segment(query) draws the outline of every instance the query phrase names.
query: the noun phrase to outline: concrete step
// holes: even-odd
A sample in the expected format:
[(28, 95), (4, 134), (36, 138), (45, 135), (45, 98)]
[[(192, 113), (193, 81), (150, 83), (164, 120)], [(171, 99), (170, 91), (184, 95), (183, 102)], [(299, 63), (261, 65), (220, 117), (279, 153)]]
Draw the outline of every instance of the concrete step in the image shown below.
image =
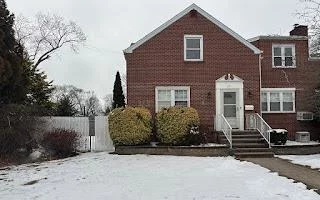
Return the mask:
[(267, 148), (268, 146), (268, 144), (264, 143), (260, 142), (262, 143), (233, 143), (232, 146), (234, 148)]
[(263, 137), (259, 134), (245, 134), (241, 135), (232, 135), (233, 140), (234, 139), (239, 138), (261, 138)]
[(264, 139), (262, 138), (233, 138), (232, 141), (232, 143), (235, 143), (233, 144), (238, 143), (259, 143), (264, 142)]
[[(238, 135), (249, 134), (261, 134), (257, 131), (232, 131), (232, 134)], [(221, 131), (217, 131), (215, 132), (223, 135), (223, 132)]]
[(234, 148), (233, 151), (233, 152), (237, 153), (235, 152), (271, 152), (271, 149), (269, 148)]
[(258, 132), (254, 131), (249, 132), (248, 131), (244, 132), (232, 132), (232, 135), (235, 136), (241, 135), (239, 136), (244, 135), (262, 135)]
[[(257, 132), (232, 132), (232, 137), (246, 137), (244, 136), (252, 137), (256, 136), (256, 137), (260, 136), (261, 138), (261, 134)], [(218, 134), (219, 137), (225, 137), (224, 133), (220, 132)]]
[(261, 157), (265, 158), (270, 157), (274, 157), (274, 153), (272, 152), (238, 152), (234, 153), (234, 154), (236, 158), (241, 158), (256, 157)]
[[(240, 143), (264, 143), (265, 140), (262, 138), (233, 138), (232, 141), (233, 144)], [(220, 139), (221, 143), (225, 143), (228, 142), (226, 138), (222, 138)]]

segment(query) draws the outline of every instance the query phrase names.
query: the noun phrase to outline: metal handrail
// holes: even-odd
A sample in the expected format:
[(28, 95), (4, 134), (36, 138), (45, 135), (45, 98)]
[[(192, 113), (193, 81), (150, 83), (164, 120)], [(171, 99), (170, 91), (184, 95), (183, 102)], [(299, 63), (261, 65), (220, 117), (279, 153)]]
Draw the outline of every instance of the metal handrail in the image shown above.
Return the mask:
[(224, 115), (222, 113), (221, 116), (221, 129), (228, 141), (230, 145), (230, 148), (232, 148), (232, 128), (228, 121), (226, 119)]
[(272, 129), (258, 113), (255, 113), (255, 127), (257, 131), (258, 129), (258, 131), (263, 137), (267, 142), (269, 146), (269, 148), (271, 148), (270, 137), (270, 130), (272, 130)]

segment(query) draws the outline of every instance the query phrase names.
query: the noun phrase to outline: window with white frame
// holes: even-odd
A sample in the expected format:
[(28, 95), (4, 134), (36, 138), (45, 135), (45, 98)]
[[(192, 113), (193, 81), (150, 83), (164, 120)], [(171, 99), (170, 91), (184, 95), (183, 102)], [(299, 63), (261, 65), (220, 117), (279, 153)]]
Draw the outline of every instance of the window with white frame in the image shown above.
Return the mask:
[(272, 51), (273, 59), (273, 67), (278, 68), (285, 68), (296, 67), (295, 56), (295, 45), (291, 44), (283, 44), (275, 45), (274, 43)]
[(184, 60), (187, 61), (202, 61), (203, 59), (203, 36), (201, 35), (185, 35), (184, 38)]
[(178, 87), (156, 87), (156, 112), (160, 111), (162, 108), (166, 108), (175, 106), (179, 106), (186, 107), (190, 106), (190, 87), (182, 87), (176, 86)]
[(266, 113), (271, 112), (269, 113), (295, 112), (295, 88), (262, 88), (261, 97), (261, 106), (262, 112)]

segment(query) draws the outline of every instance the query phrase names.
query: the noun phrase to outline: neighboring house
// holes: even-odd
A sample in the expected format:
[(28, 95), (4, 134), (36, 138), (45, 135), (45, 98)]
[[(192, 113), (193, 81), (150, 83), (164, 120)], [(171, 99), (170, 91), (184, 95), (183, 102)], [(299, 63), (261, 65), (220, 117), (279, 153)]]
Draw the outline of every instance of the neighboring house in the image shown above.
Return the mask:
[(313, 139), (319, 139), (320, 131), (320, 126), (311, 122), (312, 114), (315, 110), (315, 89), (320, 86), (320, 59), (309, 57), (309, 51), (308, 26), (295, 25), (294, 29), (290, 32), (290, 36), (260, 36), (250, 39), (250, 42), (263, 51), (262, 56), (262, 75), (261, 80), (262, 84), (261, 91), (261, 109), (263, 118), (267, 121), (270, 126), (274, 128), (284, 128), (288, 130), (291, 137), (294, 137), (296, 131), (308, 131), (312, 133)]
[[(236, 33), (196, 5), (193, 4), (140, 40), (124, 50), (127, 66), (127, 103), (131, 106), (145, 106), (155, 113), (164, 107), (177, 106), (190, 106), (195, 108), (199, 113), (201, 120), (201, 131), (210, 132), (214, 130), (221, 130), (223, 121), (222, 114), (233, 129), (244, 130), (251, 127), (248, 119), (246, 123), (246, 117), (255, 113), (262, 115), (272, 128), (285, 128), (289, 130), (292, 138), (296, 130), (309, 130), (309, 126), (297, 121), (297, 111), (313, 111), (315, 82), (315, 70), (319, 71), (319, 62), (313, 62), (308, 53), (308, 40), (307, 36), (269, 37), (258, 37), (248, 41)], [(300, 29), (306, 30), (303, 26), (297, 26), (295, 30), (299, 33)], [(291, 35), (296, 35), (295, 31)]]

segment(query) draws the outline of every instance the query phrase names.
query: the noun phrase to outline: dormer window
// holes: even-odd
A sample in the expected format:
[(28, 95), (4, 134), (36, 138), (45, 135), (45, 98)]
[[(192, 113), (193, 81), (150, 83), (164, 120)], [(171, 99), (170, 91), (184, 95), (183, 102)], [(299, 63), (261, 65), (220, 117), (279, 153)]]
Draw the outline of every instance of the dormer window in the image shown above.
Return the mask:
[(291, 44), (280, 44), (278, 45), (273, 45), (272, 49), (273, 61), (273, 67), (276, 68), (294, 68), (296, 67), (295, 56), (295, 45)]
[(201, 35), (185, 35), (184, 38), (184, 60), (187, 61), (203, 61), (203, 36)]

